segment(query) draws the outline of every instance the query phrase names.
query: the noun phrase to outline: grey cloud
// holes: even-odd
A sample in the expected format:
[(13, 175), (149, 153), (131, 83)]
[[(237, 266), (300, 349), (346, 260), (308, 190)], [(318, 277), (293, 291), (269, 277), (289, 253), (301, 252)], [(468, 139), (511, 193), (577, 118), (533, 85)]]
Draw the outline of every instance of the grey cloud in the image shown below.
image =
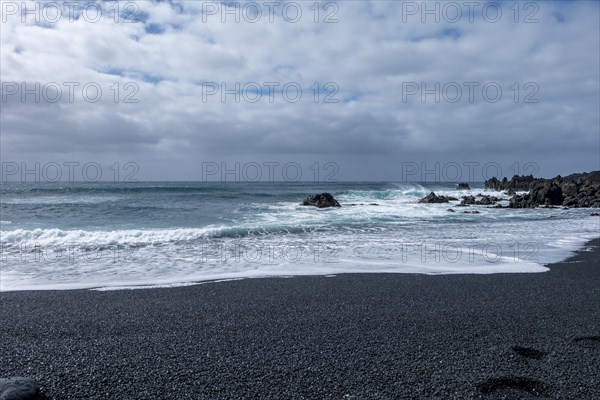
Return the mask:
[[(148, 17), (145, 23), (118, 24), (106, 18), (95, 24), (62, 20), (50, 29), (23, 23), (17, 18), (2, 24), (1, 44), (2, 82), (97, 82), (106, 92), (101, 101), (91, 104), (80, 99), (73, 103), (45, 104), (22, 103), (14, 98), (2, 103), (2, 157), (14, 159), (61, 158), (74, 153), (102, 159), (121, 159), (133, 155), (152, 172), (146, 179), (180, 179), (190, 167), (165, 167), (162, 160), (177, 159), (180, 165), (195, 165), (196, 160), (219, 157), (224, 160), (283, 157), (290, 160), (335, 159), (345, 166), (349, 179), (393, 179), (398, 160), (457, 161), (489, 158), (510, 166), (513, 161), (536, 161), (542, 175), (599, 168), (600, 49), (598, 4), (593, 2), (539, 2), (538, 24), (513, 23), (511, 13), (494, 25), (483, 20), (422, 24), (417, 17), (403, 23), (401, 4), (378, 2), (339, 2), (338, 24), (315, 24), (310, 13), (297, 24), (262, 20), (258, 23), (221, 23), (218, 17), (202, 22), (198, 3), (139, 2)], [(230, 89), (237, 82), (298, 82), (303, 88), (303, 99), (297, 103), (285, 102), (279, 94), (272, 104), (264, 97), (260, 103), (221, 101), (218, 95), (203, 103), (201, 82), (226, 82)], [(480, 90), (474, 102), (465, 101), (466, 92), (458, 103), (421, 101), (419, 94), (403, 101), (403, 84), (470, 82), (497, 82), (503, 89), (503, 99), (495, 104), (483, 100)], [(339, 87), (338, 104), (313, 103), (310, 87), (315, 83), (335, 82)], [(138, 85), (137, 103), (124, 103), (123, 85), (131, 81)], [(537, 84), (536, 103), (523, 103), (528, 81)], [(145, 33), (145, 24), (154, 23), (170, 27), (159, 34)], [(119, 101), (113, 102), (109, 88), (117, 82), (121, 89)], [(515, 81), (519, 88), (519, 101), (513, 101)]]

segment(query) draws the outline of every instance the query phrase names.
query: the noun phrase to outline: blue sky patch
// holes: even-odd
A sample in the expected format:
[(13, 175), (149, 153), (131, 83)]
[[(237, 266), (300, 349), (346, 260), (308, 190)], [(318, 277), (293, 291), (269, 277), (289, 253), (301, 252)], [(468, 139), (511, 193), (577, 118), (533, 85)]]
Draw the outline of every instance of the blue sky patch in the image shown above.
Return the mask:
[(161, 25), (153, 23), (151, 23), (145, 25), (145, 32), (149, 34), (161, 34), (165, 32), (165, 29)]

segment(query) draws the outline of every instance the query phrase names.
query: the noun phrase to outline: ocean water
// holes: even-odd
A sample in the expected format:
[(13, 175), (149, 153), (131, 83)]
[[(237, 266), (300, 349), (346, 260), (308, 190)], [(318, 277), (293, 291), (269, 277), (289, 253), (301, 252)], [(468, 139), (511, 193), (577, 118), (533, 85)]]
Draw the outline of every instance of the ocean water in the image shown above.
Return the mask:
[[(545, 264), (565, 259), (588, 240), (600, 236), (600, 218), (590, 216), (590, 209), (499, 209), (486, 206), (454, 207), (458, 202), (442, 204), (417, 204), (418, 199), (430, 192), (457, 197), (482, 193), (508, 198), (499, 192), (485, 191), (482, 184), (473, 184), (470, 191), (458, 191), (453, 183), (371, 183), (349, 182), (327, 183), (271, 183), (144, 182), (140, 183), (4, 183), (1, 187), (0, 232), (1, 257), (0, 290), (96, 288), (100, 290), (186, 285), (205, 281), (273, 276), (326, 275), (361, 272), (444, 274), (537, 273), (547, 271)], [(330, 191), (343, 205), (338, 209), (319, 209), (299, 205), (306, 195)]]

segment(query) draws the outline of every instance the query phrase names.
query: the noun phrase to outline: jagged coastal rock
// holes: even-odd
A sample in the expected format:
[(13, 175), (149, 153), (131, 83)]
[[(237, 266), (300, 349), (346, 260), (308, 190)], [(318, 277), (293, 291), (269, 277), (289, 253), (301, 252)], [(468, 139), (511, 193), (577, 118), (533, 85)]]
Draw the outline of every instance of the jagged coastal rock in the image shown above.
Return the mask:
[(21, 377), (15, 377), (11, 378), (0, 378), (0, 399), (5, 400), (31, 400), (40, 399), (40, 387), (35, 381), (29, 378)]
[(429, 204), (436, 203), (446, 203), (450, 201), (458, 200), (459, 199), (453, 197), (447, 196), (438, 196), (433, 192), (430, 193), (430, 194), (422, 198), (417, 202), (421, 203), (425, 203)]
[(336, 207), (341, 207), (338, 201), (329, 193), (321, 193), (323, 194), (308, 195), (303, 201), (302, 206), (314, 206), (319, 208)]
[(564, 177), (558, 176), (552, 179), (534, 178), (530, 176), (514, 176), (509, 181), (506, 177), (501, 181), (495, 177), (485, 182), (486, 189), (516, 191), (529, 191), (529, 193), (521, 195), (515, 195), (510, 199), (509, 208), (531, 208), (541, 206), (549, 206), (584, 207), (600, 208), (600, 171), (595, 171), (588, 173), (578, 173)]
[(519, 176), (515, 175), (512, 179), (508, 180), (505, 176), (501, 181), (494, 177), (486, 181), (485, 182), (485, 188), (494, 190), (499, 191), (506, 190), (510, 192), (523, 191), (527, 191), (531, 189), (534, 183), (545, 180), (541, 178), (535, 178), (531, 175), (525, 176)]
[(479, 195), (477, 196), (481, 198), (480, 199), (476, 199), (476, 197), (472, 196), (463, 196), (460, 204), (463, 205), (492, 205), (501, 200), (501, 199), (498, 198), (493, 196), (485, 195)]
[(465, 182), (460, 182), (462, 183), (458, 183), (457, 188), (459, 190), (469, 190), (470, 188), (469, 184)]
[[(465, 207), (471, 205), (495, 206), (497, 208), (531, 208), (543, 206), (551, 207), (600, 208), (600, 171), (572, 174), (565, 177), (558, 176), (551, 179), (535, 178), (531, 175), (525, 176), (514, 176), (510, 180), (505, 177), (501, 180), (495, 177), (485, 181), (485, 188), (497, 191), (503, 191), (512, 197), (510, 199), (481, 194), (464, 196), (458, 206)], [(448, 196), (437, 196), (433, 191), (430, 194), (422, 198), (417, 202), (426, 204), (445, 203), (458, 199)], [(468, 184), (459, 183), (456, 190), (468, 189)], [(509, 200), (509, 204), (504, 206), (498, 202)], [(516, 192), (528, 192), (519, 194)]]

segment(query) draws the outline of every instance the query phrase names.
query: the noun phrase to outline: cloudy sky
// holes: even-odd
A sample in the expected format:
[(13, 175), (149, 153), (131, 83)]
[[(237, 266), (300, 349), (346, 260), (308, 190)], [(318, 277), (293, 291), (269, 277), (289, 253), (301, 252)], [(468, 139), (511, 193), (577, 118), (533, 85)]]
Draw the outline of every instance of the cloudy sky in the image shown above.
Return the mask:
[(3, 165), (25, 166), (72, 163), (101, 165), (105, 179), (112, 179), (115, 162), (123, 175), (134, 162), (136, 178), (148, 180), (204, 180), (207, 170), (262, 165), (263, 178), (270, 169), (280, 179), (287, 164), (299, 166), (305, 180), (314, 180), (315, 165), (322, 177), (335, 170), (335, 177), (344, 180), (455, 180), (459, 166), (460, 180), (479, 179), (500, 170), (502, 174), (527, 173), (545, 176), (600, 169), (600, 25), (600, 7), (597, 1), (496, 3), (478, 2), (325, 1), (221, 2), (185, 1), (132, 1), (92, 3), (2, 1), (1, 46), (1, 152)]

